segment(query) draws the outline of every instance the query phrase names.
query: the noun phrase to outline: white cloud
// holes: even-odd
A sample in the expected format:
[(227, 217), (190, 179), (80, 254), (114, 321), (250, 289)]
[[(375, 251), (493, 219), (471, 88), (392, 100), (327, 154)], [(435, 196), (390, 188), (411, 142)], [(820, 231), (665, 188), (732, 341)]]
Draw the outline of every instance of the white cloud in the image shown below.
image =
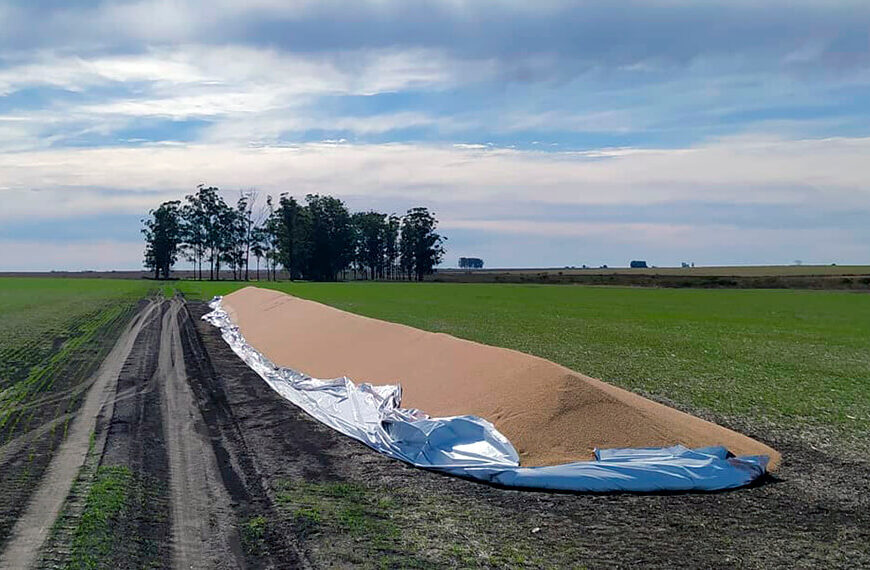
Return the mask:
[[(399, 197), (420, 201), (535, 201), (543, 203), (637, 205), (683, 200), (710, 202), (789, 204), (848, 207), (870, 207), (870, 162), (870, 138), (788, 141), (741, 138), (725, 140), (700, 147), (666, 150), (606, 149), (585, 153), (548, 153), (495, 148), (488, 149), (402, 144), (367, 145), (314, 143), (282, 147), (264, 146), (255, 148), (220, 144), (48, 150), (0, 154), (0, 178), (7, 189), (0, 191), (4, 206), (0, 219), (119, 211), (143, 212), (164, 197), (177, 197), (204, 182), (230, 190), (254, 186), (265, 192), (326, 192), (346, 196)], [(93, 189), (113, 189), (110, 193)]]
[[(155, 48), (136, 55), (82, 57), (43, 52), (34, 57), (28, 53), (6, 57), (10, 64), (0, 71), (0, 96), (26, 87), (51, 86), (80, 92), (91, 87), (141, 82), (142, 96), (129, 101), (147, 102), (151, 100), (171, 102), (177, 97), (218, 96), (242, 92), (254, 97), (270, 98), (334, 94), (365, 95), (420, 88), (441, 89), (457, 85), (461, 81), (479, 81), (485, 79), (490, 64), (484, 61), (458, 61), (439, 51), (414, 48), (379, 49), (311, 54), (301, 54), (237, 45), (184, 45), (171, 48)], [(105, 111), (135, 114), (136, 108), (108, 106)], [(99, 110), (99, 105), (86, 108), (92, 112)], [(256, 111), (259, 107), (255, 105), (248, 110)]]
[(60, 97), (37, 110), (0, 115), (0, 148), (19, 150), (60, 142), (96, 130), (105, 135), (138, 121), (207, 119), (212, 125), (203, 131), (203, 142), (275, 142), (281, 133), (311, 129), (348, 130), (363, 135), (383, 133), (404, 128), (425, 126), (456, 130), (460, 123), (448, 117), (434, 118), (424, 113), (402, 110), (371, 116), (335, 116), (317, 108), (318, 97), (334, 95), (365, 95), (422, 88), (436, 90), (448, 88), (473, 77), (473, 82), (484, 78), (486, 63), (456, 62), (441, 53), (416, 49), (302, 55), (242, 46), (188, 46), (152, 50), (136, 55), (83, 58), (44, 54), (0, 70), (0, 96), (30, 87), (49, 86), (82, 93), (86, 97), (101, 87), (103, 96), (93, 103), (71, 103)]

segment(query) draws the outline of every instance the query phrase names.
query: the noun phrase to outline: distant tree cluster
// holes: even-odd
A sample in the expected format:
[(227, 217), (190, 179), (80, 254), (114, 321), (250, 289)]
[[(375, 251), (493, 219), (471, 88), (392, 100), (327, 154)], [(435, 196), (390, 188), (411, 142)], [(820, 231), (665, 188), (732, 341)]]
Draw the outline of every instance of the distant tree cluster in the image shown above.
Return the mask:
[(467, 257), (459, 257), (459, 268), (478, 269), (482, 269), (484, 266), (484, 262), (481, 258)]
[(248, 280), (251, 257), (256, 261), (256, 279), (260, 279), (261, 260), (265, 265), (267, 278), (276, 280), (279, 266), (293, 279), (333, 281), (352, 273), (354, 278), (423, 280), (443, 258), (445, 238), (437, 233), (437, 219), (425, 208), (413, 208), (401, 217), (371, 211), (351, 213), (342, 201), (331, 196), (308, 194), (303, 204), (287, 194), (281, 194), (276, 201), (269, 195), (259, 209), (257, 192), (242, 192), (235, 206), (227, 205), (217, 188), (200, 185), (196, 192), (179, 201), (164, 202), (144, 219), (142, 232), (146, 242), (144, 265), (154, 273), (154, 279), (168, 278), (172, 267), (181, 255), (193, 264), (196, 278), (220, 279), (221, 267), (229, 268), (235, 280)]

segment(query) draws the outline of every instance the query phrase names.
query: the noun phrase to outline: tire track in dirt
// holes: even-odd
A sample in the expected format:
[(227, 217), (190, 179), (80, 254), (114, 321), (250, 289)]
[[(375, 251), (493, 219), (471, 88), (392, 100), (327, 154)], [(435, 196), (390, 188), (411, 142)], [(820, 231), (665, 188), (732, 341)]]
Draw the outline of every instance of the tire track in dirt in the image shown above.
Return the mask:
[(0, 558), (0, 568), (29, 568), (34, 564), (40, 549), (58, 515), (88, 452), (91, 437), (101, 410), (113, 400), (116, 381), (124, 364), (136, 341), (143, 326), (159, 304), (151, 300), (129, 323), (96, 373), (95, 378), (76, 417), (70, 425), (67, 436), (52, 459), (43, 479), (24, 512), (13, 527), (10, 539)]
[(169, 463), (173, 549), (173, 566), (180, 569), (201, 568), (237, 568), (246, 567), (239, 537), (235, 529), (235, 519), (229, 496), (221, 475), (209, 436), (209, 432), (188, 381), (179, 321), (187, 313), (182, 300), (177, 297), (169, 301), (169, 307), (163, 317), (157, 373), (160, 385), (165, 433)]
[[(188, 380), (208, 431), (213, 451), (226, 489), (230, 496), (240, 528), (248, 529), (247, 542), (243, 542), (248, 567), (281, 570), (295, 568), (308, 569), (312, 566), (291, 529), (282, 528), (276, 522), (280, 517), (256, 459), (256, 448), (259, 442), (249, 442), (247, 430), (241, 424), (229, 400), (229, 391), (246, 388), (239, 386), (227, 386), (215, 369), (209, 354), (198, 331), (202, 321), (191, 317), (189, 303), (180, 312), (179, 326), (181, 330)], [(249, 530), (251, 521), (259, 521), (260, 532), (252, 535)], [(193, 310), (201, 317), (201, 307), (194, 303)], [(258, 379), (257, 385), (265, 385)]]

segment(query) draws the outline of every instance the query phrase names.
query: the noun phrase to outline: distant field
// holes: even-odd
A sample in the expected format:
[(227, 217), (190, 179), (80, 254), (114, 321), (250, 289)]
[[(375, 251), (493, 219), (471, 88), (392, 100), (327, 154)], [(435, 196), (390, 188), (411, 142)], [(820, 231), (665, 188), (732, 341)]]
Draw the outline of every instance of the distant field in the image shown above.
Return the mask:
[[(870, 426), (870, 296), (858, 293), (778, 290), (726, 290), (557, 287), (543, 285), (402, 283), (264, 283), (260, 284), (361, 314), (535, 354), (607, 381), (713, 412), (834, 426), (862, 432)], [(182, 282), (177, 285), (189, 297), (202, 299), (229, 292), (247, 284)]]
[[(870, 265), (791, 265), (787, 266), (728, 266), (687, 268), (663, 267), (636, 269), (624, 268), (516, 268), (469, 270), (442, 268), (426, 279), (429, 281), (461, 283), (485, 283), (568, 284), (673, 288), (801, 289), (850, 290), (870, 291)], [(150, 278), (150, 273), (139, 271), (115, 271), (111, 272), (49, 272), (36, 274), (18, 273), (0, 273), (0, 277), (7, 276), (100, 279), (137, 279)], [(192, 271), (176, 270), (173, 275), (181, 280), (195, 277)], [(222, 278), (232, 280), (231, 272), (222, 272)], [(285, 280), (288, 276), (279, 271), (279, 277)], [(350, 280), (353, 274), (349, 272), (344, 278)]]
[[(796, 265), (780, 266), (773, 265), (769, 266), (726, 266), (683, 268), (679, 267), (629, 268), (591, 268), (587, 269), (573, 268), (484, 269), (471, 271), (472, 273), (491, 274), (495, 273), (516, 274), (540, 274), (538, 273), (573, 275), (614, 275), (618, 274), (639, 275), (698, 276), (725, 277), (729, 276), (744, 277), (801, 276), (859, 276), (870, 275), (870, 265)], [(440, 274), (468, 273), (468, 270), (450, 269), (441, 269)]]
[(673, 288), (731, 288), (754, 289), (829, 289), (870, 291), (870, 266), (802, 266), (753, 266), (674, 268), (623, 268), (593, 269), (561, 268), (527, 269), (488, 269), (471, 271), (451, 269), (442, 269), (430, 277), (431, 281), (473, 283), (517, 283), (572, 284)]

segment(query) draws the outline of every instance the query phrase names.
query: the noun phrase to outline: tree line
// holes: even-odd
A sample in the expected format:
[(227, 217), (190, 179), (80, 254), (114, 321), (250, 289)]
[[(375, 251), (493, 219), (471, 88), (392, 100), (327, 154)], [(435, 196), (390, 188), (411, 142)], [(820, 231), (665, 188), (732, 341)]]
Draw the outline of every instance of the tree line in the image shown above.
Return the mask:
[(279, 266), (293, 279), (333, 281), (346, 277), (373, 279), (396, 279), (423, 280), (443, 258), (445, 238), (437, 232), (437, 219), (426, 207), (411, 208), (402, 217), (372, 211), (351, 213), (343, 201), (328, 195), (308, 194), (302, 202), (285, 193), (274, 199), (269, 195), (261, 205), (257, 192), (241, 192), (235, 205), (228, 205), (217, 188), (200, 185), (195, 192), (180, 200), (164, 202), (144, 219), (142, 231), (145, 238), (144, 266), (154, 272), (154, 279), (169, 278), (172, 267), (182, 258), (192, 263), (196, 279), (220, 279), (222, 268), (231, 270), (234, 280), (249, 280), (253, 268), (260, 280), (261, 263), (268, 279), (277, 279)]
[(479, 258), (471, 257), (459, 257), (459, 268), (464, 269), (481, 269), (484, 267), (484, 263), (483, 259)]

